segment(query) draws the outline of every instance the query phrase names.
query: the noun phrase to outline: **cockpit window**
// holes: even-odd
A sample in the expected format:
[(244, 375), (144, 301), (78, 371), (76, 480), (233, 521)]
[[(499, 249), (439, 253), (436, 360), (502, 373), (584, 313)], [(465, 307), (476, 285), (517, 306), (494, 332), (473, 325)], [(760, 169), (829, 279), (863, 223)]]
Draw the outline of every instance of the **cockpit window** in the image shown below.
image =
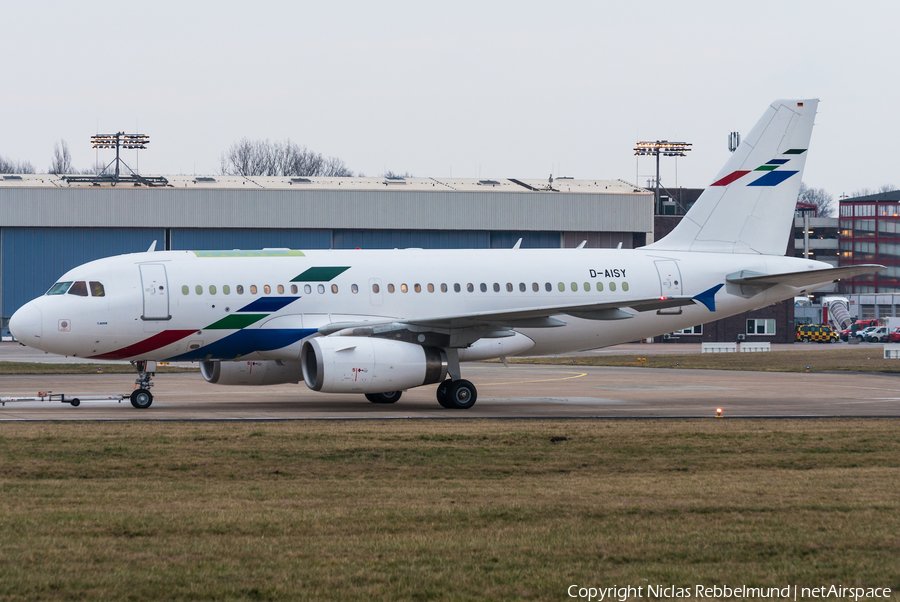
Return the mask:
[(83, 281), (77, 281), (72, 284), (67, 293), (71, 295), (84, 296), (84, 297), (88, 296), (87, 284)]
[(105, 290), (103, 284), (99, 282), (95, 281), (90, 281), (89, 284), (91, 296), (96, 297), (101, 297), (105, 296)]
[(72, 284), (70, 280), (69, 282), (58, 282), (52, 286), (47, 293), (47, 295), (61, 295), (66, 293), (69, 288)]

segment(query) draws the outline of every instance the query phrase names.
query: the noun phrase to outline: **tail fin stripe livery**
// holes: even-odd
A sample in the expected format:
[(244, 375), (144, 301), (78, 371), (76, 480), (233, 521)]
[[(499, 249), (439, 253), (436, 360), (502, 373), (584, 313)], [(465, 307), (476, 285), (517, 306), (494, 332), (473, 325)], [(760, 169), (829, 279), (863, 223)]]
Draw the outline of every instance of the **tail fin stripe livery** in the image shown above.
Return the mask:
[(790, 235), (797, 198), (804, 168), (818, 102), (814, 99), (786, 99), (773, 102), (730, 157), (713, 181), (669, 235), (647, 247), (652, 250), (784, 256)]
[(748, 184), (748, 186), (776, 186), (785, 180), (798, 172), (796, 171), (770, 171), (763, 176)]

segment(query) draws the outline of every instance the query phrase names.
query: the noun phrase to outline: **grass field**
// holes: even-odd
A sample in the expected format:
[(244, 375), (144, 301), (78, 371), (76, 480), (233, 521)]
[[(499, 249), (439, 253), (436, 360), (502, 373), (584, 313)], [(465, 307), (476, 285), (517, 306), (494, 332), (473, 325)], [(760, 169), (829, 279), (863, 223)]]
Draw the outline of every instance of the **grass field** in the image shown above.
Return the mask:
[(709, 420), (621, 421), (420, 421), (229, 423), (10, 423), (0, 424), (0, 597), (4, 600), (384, 600), (567, 599), (567, 586), (738, 584), (764, 587), (842, 585), (900, 588), (900, 420)]
[[(509, 358), (509, 363), (548, 364), (635, 367), (729, 370), (795, 372), (847, 371), (866, 372), (900, 372), (900, 361), (883, 359), (883, 350), (879, 348), (850, 348), (844, 345), (833, 345), (826, 350), (798, 350), (757, 353), (712, 353), (639, 355), (608, 355), (565, 357)], [(638, 358), (644, 358), (644, 363)]]

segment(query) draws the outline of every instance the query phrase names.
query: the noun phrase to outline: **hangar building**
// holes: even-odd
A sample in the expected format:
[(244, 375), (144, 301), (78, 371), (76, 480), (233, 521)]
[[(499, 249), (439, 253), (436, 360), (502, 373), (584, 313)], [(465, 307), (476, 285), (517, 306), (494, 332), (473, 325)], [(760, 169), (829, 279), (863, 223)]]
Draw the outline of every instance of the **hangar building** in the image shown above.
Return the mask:
[(146, 251), (155, 240), (159, 250), (253, 249), (284, 247), (298, 249), (397, 248), (510, 248), (521, 238), (523, 247), (544, 248), (574, 247), (586, 240), (588, 247), (637, 247), (653, 242), (654, 218), (653, 193), (620, 180), (488, 180), (453, 178), (307, 178), (219, 176), (169, 176), (149, 178), (164, 185), (73, 182), (62, 177), (43, 175), (4, 175), (0, 181), (0, 327), (5, 327), (11, 314), (29, 300), (44, 293), (65, 271), (90, 260), (124, 253)]

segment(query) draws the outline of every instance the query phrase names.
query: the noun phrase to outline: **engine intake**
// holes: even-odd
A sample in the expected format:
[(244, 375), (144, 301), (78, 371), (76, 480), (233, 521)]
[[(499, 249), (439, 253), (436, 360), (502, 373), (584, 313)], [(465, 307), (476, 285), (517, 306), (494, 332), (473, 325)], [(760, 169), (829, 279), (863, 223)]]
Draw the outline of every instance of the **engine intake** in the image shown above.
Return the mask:
[(304, 380), (309, 388), (316, 391), (342, 393), (381, 393), (406, 389), (439, 382), (446, 378), (448, 367), (446, 354), (439, 348), (422, 346), (410, 343), (377, 338), (336, 336), (312, 338), (303, 344), (300, 357)]
[(259, 386), (290, 383), (299, 383), (303, 378), (301, 365), (296, 362), (271, 361), (205, 361), (200, 363), (201, 374), (206, 381), (213, 384)]

